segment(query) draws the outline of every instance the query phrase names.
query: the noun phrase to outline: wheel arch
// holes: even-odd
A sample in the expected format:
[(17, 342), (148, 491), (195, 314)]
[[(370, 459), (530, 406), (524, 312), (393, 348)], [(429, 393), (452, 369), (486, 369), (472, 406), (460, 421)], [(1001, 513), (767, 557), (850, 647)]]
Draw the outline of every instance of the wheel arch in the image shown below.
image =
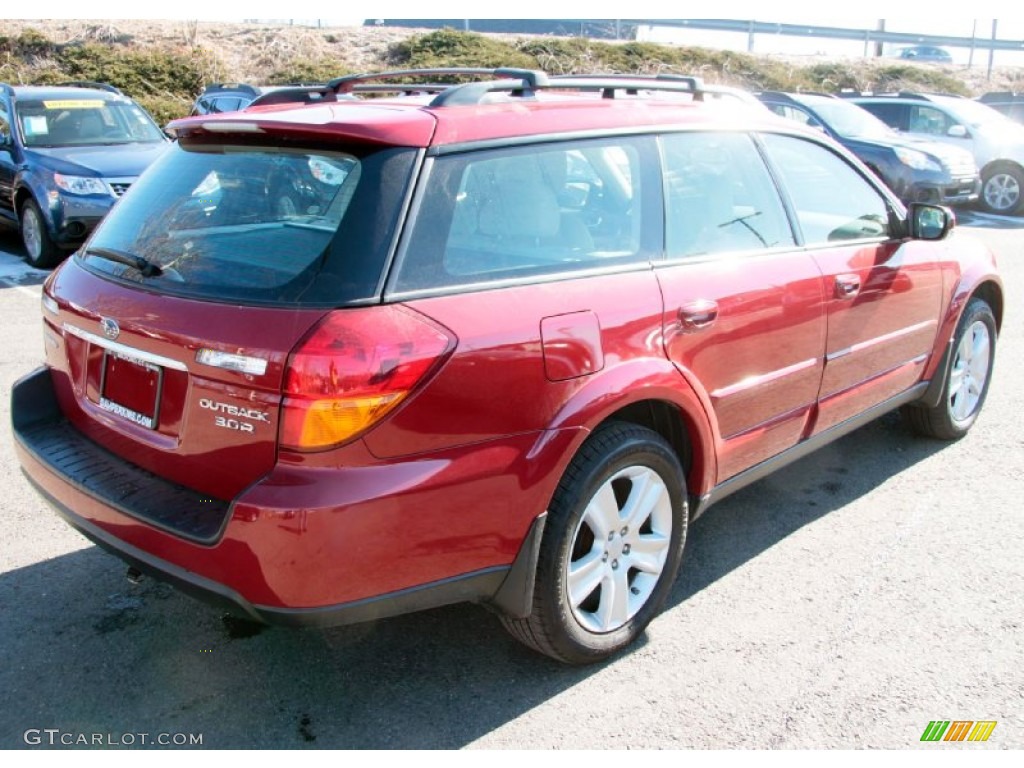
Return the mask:
[(936, 407), (941, 398), (943, 385), (952, 361), (952, 348), (955, 331), (972, 298), (978, 297), (985, 301), (991, 309), (995, 320), (997, 334), (1001, 331), (1004, 309), (1003, 287), (997, 278), (990, 276), (975, 281), (969, 280), (966, 275), (954, 293), (947, 316), (936, 341), (935, 367), (930, 372), (930, 385), (919, 402), (927, 407)]
[(983, 179), (998, 169), (1003, 167), (1012, 169), (1024, 176), (1024, 165), (1012, 159), (1000, 157), (989, 161), (979, 170), (980, 175)]
[(566, 466), (579, 450), (586, 438), (603, 424), (614, 421), (628, 422), (648, 427), (666, 439), (678, 457), (686, 478), (688, 495), (698, 496), (713, 487), (717, 469), (715, 454), (716, 434), (709, 418), (710, 404), (695, 391), (686, 378), (668, 360), (646, 359), (627, 363), (593, 377), (564, 404), (553, 421), (553, 428), (583, 427), (580, 436), (573, 444), (564, 461)]

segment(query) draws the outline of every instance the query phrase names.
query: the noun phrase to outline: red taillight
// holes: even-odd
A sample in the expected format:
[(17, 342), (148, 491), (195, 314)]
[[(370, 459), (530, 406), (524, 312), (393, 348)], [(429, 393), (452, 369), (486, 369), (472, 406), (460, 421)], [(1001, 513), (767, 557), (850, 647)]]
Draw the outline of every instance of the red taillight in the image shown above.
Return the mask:
[(365, 431), (398, 405), (426, 376), (440, 364), (454, 345), (454, 339), (442, 329), (411, 310), (392, 305), (333, 311), (292, 351), (285, 374), (281, 432), (281, 447), (298, 450), (321, 450), (349, 441)]

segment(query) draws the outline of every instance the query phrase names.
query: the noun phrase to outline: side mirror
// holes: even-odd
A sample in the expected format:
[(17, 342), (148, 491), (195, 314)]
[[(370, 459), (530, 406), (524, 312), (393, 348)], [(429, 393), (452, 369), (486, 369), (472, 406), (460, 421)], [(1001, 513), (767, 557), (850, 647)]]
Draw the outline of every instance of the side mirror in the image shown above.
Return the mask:
[(956, 124), (949, 127), (947, 134), (948, 136), (956, 138), (964, 138), (968, 137), (968, 132), (966, 127), (961, 124)]
[(945, 239), (955, 226), (955, 216), (951, 209), (943, 206), (921, 203), (911, 203), (909, 207), (909, 233), (911, 238), (932, 241)]

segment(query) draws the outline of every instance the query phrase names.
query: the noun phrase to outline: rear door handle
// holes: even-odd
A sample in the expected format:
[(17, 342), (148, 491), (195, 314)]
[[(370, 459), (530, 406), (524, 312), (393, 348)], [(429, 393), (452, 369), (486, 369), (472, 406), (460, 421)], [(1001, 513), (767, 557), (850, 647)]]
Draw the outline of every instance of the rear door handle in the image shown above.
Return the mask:
[(696, 331), (708, 327), (716, 321), (718, 313), (718, 304), (713, 300), (699, 299), (683, 304), (680, 308), (678, 314), (681, 325), (684, 331), (689, 332)]
[(841, 299), (852, 299), (858, 295), (861, 285), (860, 275), (855, 274), (842, 274), (835, 277), (835, 297)]

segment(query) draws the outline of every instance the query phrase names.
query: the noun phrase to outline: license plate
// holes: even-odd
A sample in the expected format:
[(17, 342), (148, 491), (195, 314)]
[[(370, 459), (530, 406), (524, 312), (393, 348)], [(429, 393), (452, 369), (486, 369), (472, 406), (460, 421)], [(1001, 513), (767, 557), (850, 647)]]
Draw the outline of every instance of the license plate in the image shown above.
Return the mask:
[(112, 352), (107, 350), (104, 355), (99, 404), (102, 408), (149, 429), (156, 429), (163, 373), (159, 366)]

